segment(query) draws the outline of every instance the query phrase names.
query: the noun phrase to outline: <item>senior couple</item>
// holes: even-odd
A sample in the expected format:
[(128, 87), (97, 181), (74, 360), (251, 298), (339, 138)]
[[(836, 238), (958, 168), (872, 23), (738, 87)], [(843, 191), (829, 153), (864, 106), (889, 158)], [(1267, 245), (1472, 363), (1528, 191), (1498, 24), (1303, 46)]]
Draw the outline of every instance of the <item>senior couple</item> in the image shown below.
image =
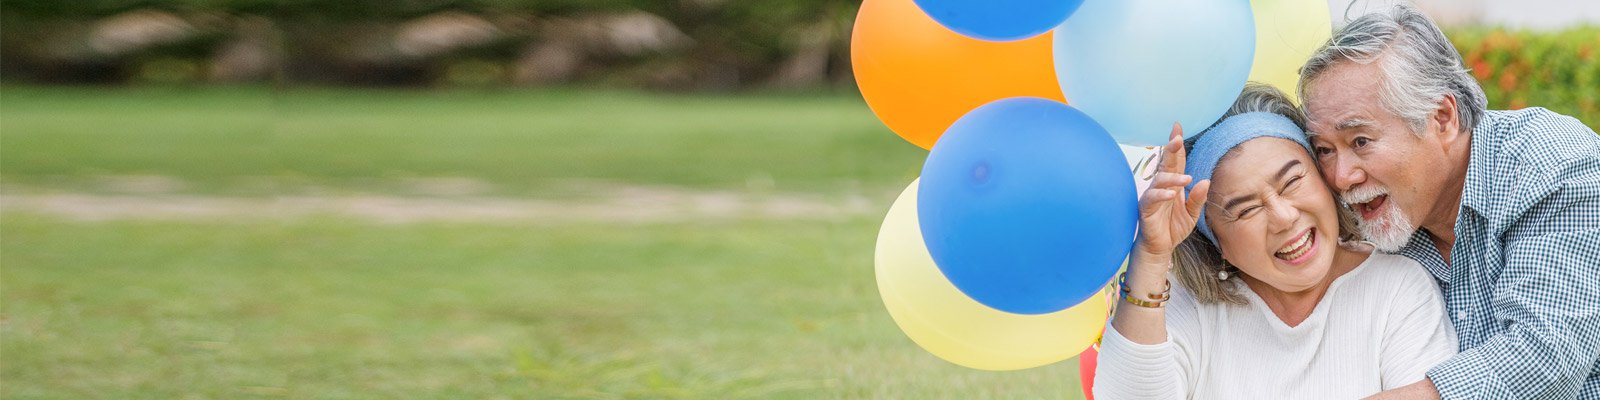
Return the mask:
[(1221, 120), (1186, 142), (1176, 125), (1150, 189), (1141, 197), (1141, 232), (1126, 272), (1116, 310), (1102, 343), (1094, 392), (1100, 400), (1176, 398), (1232, 399), (1289, 398), (1600, 399), (1600, 137), (1577, 120), (1539, 108), (1511, 111), (1486, 110), (1486, 97), (1438, 26), (1415, 9), (1402, 6), (1356, 19), (1336, 33), (1301, 69), (1301, 109), (1272, 87), (1249, 86)]

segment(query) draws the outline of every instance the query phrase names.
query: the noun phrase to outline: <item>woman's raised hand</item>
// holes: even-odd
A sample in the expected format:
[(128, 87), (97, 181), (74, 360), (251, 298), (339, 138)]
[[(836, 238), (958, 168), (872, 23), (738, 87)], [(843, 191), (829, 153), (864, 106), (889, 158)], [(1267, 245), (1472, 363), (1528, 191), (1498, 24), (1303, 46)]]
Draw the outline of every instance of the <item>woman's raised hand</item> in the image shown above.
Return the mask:
[(1134, 250), (1134, 255), (1147, 257), (1151, 260), (1169, 260), (1176, 246), (1193, 232), (1208, 193), (1210, 184), (1209, 180), (1198, 182), (1186, 198), (1183, 191), (1193, 178), (1185, 174), (1186, 156), (1181, 125), (1174, 123), (1168, 143), (1162, 149), (1158, 170), (1151, 183), (1140, 199), (1140, 234)]

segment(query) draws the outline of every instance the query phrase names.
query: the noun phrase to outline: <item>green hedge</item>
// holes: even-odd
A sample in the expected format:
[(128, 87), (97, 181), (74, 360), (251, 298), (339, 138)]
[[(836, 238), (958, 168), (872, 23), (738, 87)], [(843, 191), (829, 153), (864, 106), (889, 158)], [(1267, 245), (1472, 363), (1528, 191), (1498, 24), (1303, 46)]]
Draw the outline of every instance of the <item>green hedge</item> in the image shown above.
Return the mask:
[(1465, 63), (1484, 88), (1492, 109), (1514, 109), (1537, 106), (1575, 117), (1600, 132), (1600, 26), (1587, 26), (1554, 32), (1511, 31), (1494, 28), (1451, 29), (1447, 34), (1461, 53)]
[[(680, 24), (710, 23), (728, 25), (753, 24), (776, 25), (798, 22), (843, 6), (853, 10), (860, 4), (860, 0), (777, 0), (705, 2), (669, 0), (7, 0), (0, 3), (0, 13), (36, 18), (75, 18), (104, 16), (135, 9), (148, 8), (178, 11), (199, 10), (238, 14), (250, 14), (283, 17), (309, 16), (334, 20), (366, 20), (416, 17), (446, 10), (455, 10), (488, 14), (538, 15), (567, 15), (624, 10), (640, 10), (659, 15)], [(730, 18), (744, 16), (763, 18), (754, 20), (736, 20)]]
[[(265, 15), (285, 23), (311, 21), (333, 24), (399, 20), (445, 10), (460, 10), (487, 15), (513, 15), (541, 17), (632, 9), (642, 10), (664, 17), (695, 40), (696, 45), (685, 54), (663, 56), (691, 59), (690, 67), (703, 68), (711, 64), (736, 67), (744, 78), (734, 84), (741, 86), (756, 84), (796, 49), (797, 32), (808, 26), (830, 25), (831, 63), (841, 67), (829, 69), (830, 82), (848, 82), (848, 29), (859, 0), (794, 0), (701, 2), (662, 0), (135, 0), (0, 0), (0, 15), (10, 27), (28, 25), (11, 23), (38, 20), (86, 20), (138, 8), (215, 11), (224, 13)], [(1491, 108), (1506, 109), (1539, 106), (1574, 116), (1600, 131), (1600, 26), (1588, 26), (1552, 32), (1515, 31), (1478, 27), (1448, 29), (1448, 33), (1487, 92)], [(646, 60), (588, 74), (590, 80), (606, 81), (608, 76), (627, 75), (627, 71), (659, 65)]]
[(7, 13), (38, 17), (66, 17), (103, 16), (140, 8), (152, 8), (170, 10), (201, 10), (231, 13), (270, 15), (290, 15), (303, 14), (338, 19), (406, 18), (447, 10), (459, 10), (489, 12), (563, 13), (625, 9), (641, 9), (654, 12), (664, 11), (672, 2), (660, 0), (65, 0), (8, 0), (0, 4), (0, 9)]

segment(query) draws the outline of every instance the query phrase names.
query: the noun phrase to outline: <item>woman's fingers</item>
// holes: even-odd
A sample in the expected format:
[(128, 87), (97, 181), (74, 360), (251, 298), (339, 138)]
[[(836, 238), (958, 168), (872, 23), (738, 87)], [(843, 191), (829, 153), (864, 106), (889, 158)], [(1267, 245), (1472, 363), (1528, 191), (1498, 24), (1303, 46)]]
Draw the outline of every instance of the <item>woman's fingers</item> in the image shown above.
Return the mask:
[(1151, 181), (1150, 188), (1160, 188), (1183, 187), (1187, 186), (1192, 180), (1191, 176), (1179, 173), (1161, 172), (1155, 175)]
[(1186, 153), (1183, 142), (1183, 131), (1180, 123), (1174, 123), (1169, 140), (1169, 144), (1174, 148), (1174, 152), (1175, 158), (1171, 172), (1182, 173), (1186, 167)]
[(1141, 205), (1156, 205), (1166, 201), (1172, 200), (1176, 198), (1176, 192), (1171, 189), (1156, 188), (1152, 187), (1146, 191), (1141, 199)]
[(1209, 187), (1212, 181), (1208, 180), (1203, 180), (1196, 184), (1189, 194), (1189, 198), (1186, 205), (1189, 214), (1197, 218), (1205, 205), (1209, 192)]
[(1163, 172), (1182, 173), (1185, 167), (1186, 157), (1183, 142), (1183, 135), (1181, 125), (1175, 122), (1169, 136), (1169, 140), (1163, 148), (1159, 170)]
[(1177, 192), (1171, 189), (1167, 189), (1151, 188), (1146, 191), (1144, 195), (1140, 200), (1139, 206), (1141, 219), (1163, 219), (1170, 214), (1174, 204), (1173, 200), (1178, 198)]
[(1160, 172), (1153, 177), (1149, 187), (1140, 198), (1141, 208), (1153, 211), (1160, 210), (1154, 206), (1163, 205), (1168, 202), (1183, 202), (1181, 194), (1186, 186), (1192, 181), (1192, 177), (1187, 175), (1164, 172)]

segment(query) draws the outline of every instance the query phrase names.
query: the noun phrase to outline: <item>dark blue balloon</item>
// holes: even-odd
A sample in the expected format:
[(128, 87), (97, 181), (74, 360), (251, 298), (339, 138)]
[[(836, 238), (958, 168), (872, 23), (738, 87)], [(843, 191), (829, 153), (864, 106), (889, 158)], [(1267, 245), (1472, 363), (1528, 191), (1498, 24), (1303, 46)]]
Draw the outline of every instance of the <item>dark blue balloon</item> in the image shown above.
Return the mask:
[(978, 302), (999, 310), (1021, 314), (1042, 314), (1062, 310), (1085, 301), (1103, 289), (1132, 248), (1138, 215), (1133, 175), (1118, 145), (1101, 126), (1081, 111), (1048, 99), (1020, 97), (998, 100), (975, 109), (956, 121), (934, 145), (924, 165), (918, 196), (919, 219), (926, 246), (938, 267), (957, 288)]
[(1011, 41), (1025, 39), (1047, 32), (1063, 22), (1082, 4), (1082, 0), (915, 0), (916, 4), (933, 19), (952, 31), (974, 38), (993, 41)]

